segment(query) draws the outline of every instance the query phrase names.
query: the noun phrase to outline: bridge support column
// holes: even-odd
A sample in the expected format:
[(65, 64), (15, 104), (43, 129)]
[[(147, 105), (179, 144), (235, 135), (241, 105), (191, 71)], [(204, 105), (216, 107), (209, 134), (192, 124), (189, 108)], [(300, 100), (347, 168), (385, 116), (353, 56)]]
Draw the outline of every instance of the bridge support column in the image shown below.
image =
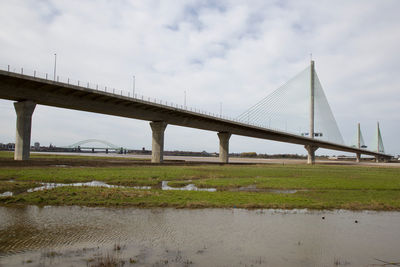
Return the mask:
[(360, 153), (356, 153), (356, 161), (358, 164), (361, 160), (361, 154)]
[(229, 159), (229, 140), (231, 136), (231, 133), (225, 132), (220, 132), (218, 133), (219, 141), (219, 161), (222, 163), (228, 163)]
[(32, 115), (36, 105), (36, 103), (29, 101), (23, 101), (21, 102), (15, 102), (14, 107), (17, 115), (16, 130), (16, 136), (15, 147), (14, 160), (28, 160), (30, 155), (31, 128)]
[(310, 145), (306, 145), (305, 148), (306, 149), (308, 153), (307, 164), (313, 164), (311, 165), (315, 164), (315, 152), (318, 148), (318, 147)]
[(160, 163), (163, 161), (164, 143), (164, 132), (166, 128), (167, 125), (168, 124), (162, 121), (158, 121), (156, 122), (150, 122), (150, 124), (152, 131), (152, 157), (151, 162), (154, 163)]

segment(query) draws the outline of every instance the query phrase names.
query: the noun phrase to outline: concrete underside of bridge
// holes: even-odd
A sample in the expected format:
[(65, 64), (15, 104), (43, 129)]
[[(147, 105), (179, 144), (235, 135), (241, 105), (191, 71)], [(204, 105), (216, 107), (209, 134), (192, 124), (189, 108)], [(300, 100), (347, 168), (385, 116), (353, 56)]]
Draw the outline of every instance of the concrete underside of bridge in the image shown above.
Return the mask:
[[(150, 121), (152, 130), (152, 145), (153, 153), (152, 162), (162, 162), (163, 158), (164, 134), (165, 127), (169, 124), (217, 132), (220, 140), (220, 163), (227, 163), (229, 152), (229, 138), (232, 134), (302, 145), (306, 147), (323, 148), (347, 152), (364, 154), (387, 159), (388, 155), (309, 138), (234, 121), (195, 112), (176, 107), (169, 106), (151, 102), (141, 99), (135, 99), (110, 93), (32, 77), (8, 72), (0, 71), (0, 98), (17, 101), (15, 105), (17, 114), (17, 139), (18, 147), (15, 152), (15, 159), (24, 160), (29, 158), (31, 120), (34, 104), (38, 104), (123, 117)], [(311, 156), (311, 164), (313, 161)]]

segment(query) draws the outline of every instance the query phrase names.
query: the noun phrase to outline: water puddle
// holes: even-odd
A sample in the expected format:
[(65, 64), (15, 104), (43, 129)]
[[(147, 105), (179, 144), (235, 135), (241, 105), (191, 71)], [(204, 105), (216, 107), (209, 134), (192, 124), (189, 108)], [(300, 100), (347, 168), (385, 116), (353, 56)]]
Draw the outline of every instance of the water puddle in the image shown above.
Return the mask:
[(138, 186), (128, 187), (124, 186), (110, 185), (106, 183), (98, 181), (90, 181), (92, 182), (82, 183), (71, 183), (67, 184), (61, 183), (41, 183), (42, 186), (26, 190), (28, 191), (26, 192), (32, 192), (46, 190), (53, 189), (59, 187), (73, 186), (74, 187), (85, 187), (83, 186), (91, 187), (95, 187), (116, 188), (123, 188), (144, 189), (151, 189), (151, 187), (149, 186)]
[(168, 182), (170, 181), (162, 181), (161, 189), (164, 190), (175, 190), (192, 191), (201, 191), (216, 192), (216, 188), (199, 188), (193, 184), (189, 184), (183, 187), (174, 187), (168, 186)]
[(293, 190), (288, 189), (284, 190), (276, 189), (267, 189), (266, 192), (274, 193), (279, 194), (293, 194), (299, 191), (300, 190), (291, 189)]
[(13, 192), (12, 192), (6, 191), (8, 192), (0, 193), (0, 197), (8, 197), (13, 196)]
[[(70, 186), (75, 187), (93, 187), (116, 188), (126, 188), (146, 190), (149, 190), (153, 187), (149, 186), (124, 186), (112, 185), (99, 181), (90, 181), (92, 182), (80, 183), (41, 183), (40, 182), (41, 186), (33, 188), (27, 190), (28, 193), (45, 190), (49, 190), (60, 187), (66, 187)], [(168, 181), (162, 181), (161, 190), (172, 190), (195, 191), (202, 191), (215, 192), (217, 188), (199, 188), (193, 184), (190, 184), (180, 188), (172, 187), (168, 186)], [(13, 196), (13, 192), (5, 192), (0, 194), (0, 197), (8, 197)]]

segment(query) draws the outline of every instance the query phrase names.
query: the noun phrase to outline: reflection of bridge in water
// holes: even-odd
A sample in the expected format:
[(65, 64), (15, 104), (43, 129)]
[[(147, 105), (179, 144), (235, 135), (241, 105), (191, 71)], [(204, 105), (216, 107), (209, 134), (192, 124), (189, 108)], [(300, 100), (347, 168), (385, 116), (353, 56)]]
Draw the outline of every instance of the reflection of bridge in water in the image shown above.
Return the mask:
[(214, 114), (163, 101), (137, 96), (123, 95), (122, 91), (117, 92), (106, 87), (100, 89), (98, 85), (77, 83), (69, 79), (62, 79), (58, 76), (49, 78), (47, 74), (38, 78), (39, 74), (35, 71), (26, 76), (28, 70), (12, 71), (8, 65), (7, 70), (0, 70), (0, 98), (16, 101), (14, 105), (17, 115), (17, 128), (15, 154), (14, 159), (19, 160), (25, 160), (29, 158), (32, 115), (36, 105), (38, 104), (149, 121), (152, 132), (152, 162), (158, 163), (163, 161), (164, 149), (164, 132), (168, 124), (217, 132), (219, 140), (219, 158), (221, 163), (227, 163), (229, 159), (229, 141), (232, 134), (300, 145), (304, 146), (308, 154), (308, 163), (315, 163), (315, 150), (322, 148), (346, 152), (355, 153), (359, 162), (361, 154), (374, 156), (377, 161), (389, 159), (390, 155), (384, 153), (382, 139), (378, 128), (377, 145), (371, 150), (364, 149), (359, 140), (355, 147), (345, 144), (342, 137), (320, 82), (314, 68), (314, 60), (312, 64), (292, 79), (236, 118), (229, 118), (220, 114)]

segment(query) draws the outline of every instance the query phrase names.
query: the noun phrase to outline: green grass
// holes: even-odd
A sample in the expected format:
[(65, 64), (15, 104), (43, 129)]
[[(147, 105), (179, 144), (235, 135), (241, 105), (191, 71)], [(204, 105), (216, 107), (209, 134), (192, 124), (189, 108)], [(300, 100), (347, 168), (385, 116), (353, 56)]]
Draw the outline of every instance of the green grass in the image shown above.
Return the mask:
[(14, 154), (14, 152), (8, 151), (0, 151), (0, 159), (6, 159), (13, 158)]
[(81, 182), (97, 180), (119, 185), (154, 185), (166, 180), (172, 181), (170, 185), (182, 185), (187, 184), (188, 180), (201, 187), (215, 187), (219, 189), (226, 189), (254, 185), (258, 188), (293, 189), (351, 189), (400, 190), (400, 168), (340, 166), (318, 165), (314, 166), (300, 165), (253, 165), (249, 166), (235, 165), (220, 166), (216, 165), (203, 165), (201, 166), (145, 166), (123, 167), (98, 167), (38, 168), (0, 168), (0, 180), (14, 179), (20, 181), (62, 182), (61, 183)]
[[(0, 167), (0, 193), (7, 191), (12, 191), (16, 193), (13, 197), (0, 197), (0, 204), (4, 205), (27, 204), (50, 205), (86, 205), (109, 206), (166, 207), (229, 207), (252, 208), (280, 208), (351, 209), (400, 210), (400, 168), (374, 167), (363, 166), (319, 165), (312, 166), (304, 165), (269, 165), (210, 165), (176, 166), (167, 165), (155, 166), (107, 167), (69, 167), (65, 168), (55, 167)], [(159, 189), (145, 190), (138, 190), (127, 188), (90, 188), (64, 187), (51, 190), (29, 193), (25, 193), (26, 189), (35, 186), (40, 182), (56, 182), (61, 183), (86, 182), (95, 180), (112, 184), (129, 186), (142, 185), (149, 185), (155, 188), (164, 180), (170, 181), (169, 186), (182, 186), (192, 182), (200, 187), (216, 187), (218, 192), (170, 191), (163, 191)], [(237, 187), (254, 186), (261, 189), (303, 189), (293, 194), (279, 194), (266, 191), (256, 192), (234, 192)], [(15, 182), (8, 182), (11, 178)]]
[(18, 182), (10, 181), (1, 181), (0, 184), (0, 193), (7, 192), (7, 191), (16, 193), (20, 193), (24, 192), (29, 189), (35, 187), (39, 185), (38, 183), (32, 182), (26, 182), (16, 181)]
[(131, 189), (115, 188), (111, 189), (101, 188), (96, 188), (62, 187), (57, 189), (20, 194), (13, 197), (2, 198), (2, 204), (70, 205), (103, 206), (122, 206), (155, 207), (198, 208), (210, 207), (229, 208), (233, 207), (240, 208), (279, 208), (288, 209), (299, 208), (322, 209), (345, 209), (360, 210), (364, 209), (373, 210), (400, 210), (400, 191), (396, 190), (387, 190), (389, 191), (375, 190), (364, 191), (356, 190), (332, 190), (328, 191), (320, 190), (304, 192), (298, 192), (294, 194), (276, 194), (266, 193), (232, 192), (225, 191), (219, 192), (181, 191), (168, 191), (154, 190), (144, 191)]

